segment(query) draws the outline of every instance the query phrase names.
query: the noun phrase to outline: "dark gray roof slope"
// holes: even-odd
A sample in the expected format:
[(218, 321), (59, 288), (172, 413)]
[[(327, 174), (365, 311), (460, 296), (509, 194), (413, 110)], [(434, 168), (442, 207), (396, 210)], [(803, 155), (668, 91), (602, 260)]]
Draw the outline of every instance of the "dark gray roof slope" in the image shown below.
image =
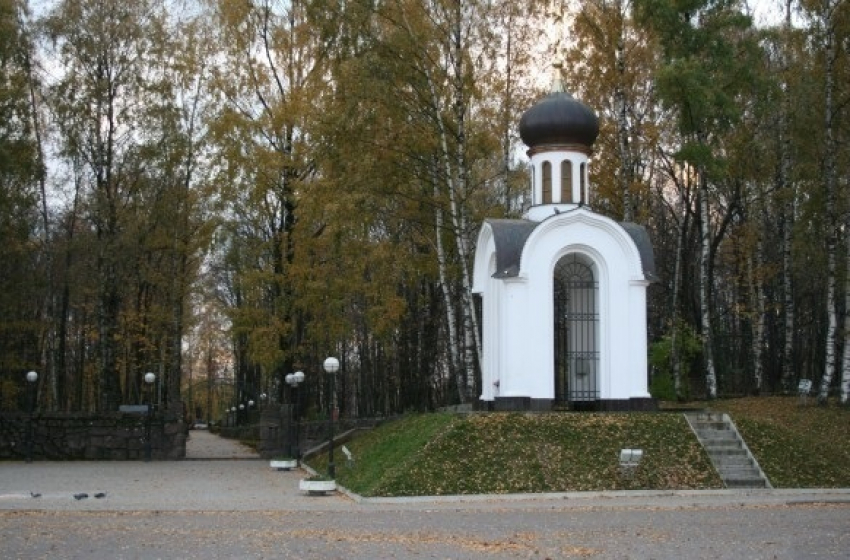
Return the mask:
[(640, 256), (643, 270), (646, 280), (653, 282), (659, 281), (656, 272), (654, 258), (654, 251), (646, 229), (642, 226), (631, 222), (622, 222), (618, 224), (628, 233), (635, 243), (638, 249)]
[(527, 220), (499, 219), (487, 219), (487, 223), (491, 226), (494, 236), (496, 251), (496, 271), (493, 277), (498, 278), (517, 277), (523, 248), (528, 237), (539, 223)]

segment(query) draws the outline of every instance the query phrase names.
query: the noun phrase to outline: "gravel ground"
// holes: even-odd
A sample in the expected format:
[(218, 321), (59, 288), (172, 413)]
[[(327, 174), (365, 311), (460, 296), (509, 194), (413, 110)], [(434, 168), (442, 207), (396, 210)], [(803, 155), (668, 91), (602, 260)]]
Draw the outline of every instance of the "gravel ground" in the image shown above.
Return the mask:
[(203, 461), (195, 450), (182, 462), (68, 462), (0, 463), (0, 558), (102, 559), (123, 558), (269, 558), (326, 559), (434, 558), (455, 559), (515, 558), (719, 558), (786, 559), (850, 557), (850, 490), (787, 490), (680, 492), (616, 492), (397, 499), (366, 499), (342, 493), (310, 497), (297, 489), (304, 471), (276, 471), (259, 459), (230, 460), (233, 443), (192, 434), (193, 446), (207, 445)]

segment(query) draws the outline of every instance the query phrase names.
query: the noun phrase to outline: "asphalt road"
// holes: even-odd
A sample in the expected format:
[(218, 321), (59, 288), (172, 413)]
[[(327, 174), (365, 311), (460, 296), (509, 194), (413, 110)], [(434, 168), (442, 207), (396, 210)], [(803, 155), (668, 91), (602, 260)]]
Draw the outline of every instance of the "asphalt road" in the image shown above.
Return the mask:
[(238, 558), (359, 559), (410, 558), (465, 559), (533, 558), (760, 559), (850, 558), (850, 490), (787, 490), (679, 492), (613, 492), (370, 500), (343, 493), (312, 497), (297, 490), (304, 471), (279, 472), (257, 459), (221, 460), (234, 454), (232, 448), (215, 457), (178, 462), (124, 463), (74, 462), (0, 463), (0, 555), (3, 559)]

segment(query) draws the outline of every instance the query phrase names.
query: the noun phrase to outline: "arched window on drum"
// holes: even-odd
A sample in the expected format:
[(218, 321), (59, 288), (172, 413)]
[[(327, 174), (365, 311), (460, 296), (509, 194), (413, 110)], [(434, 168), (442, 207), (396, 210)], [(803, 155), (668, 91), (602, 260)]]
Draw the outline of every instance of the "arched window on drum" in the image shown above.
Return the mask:
[(572, 162), (569, 160), (564, 160), (561, 164), (561, 188), (560, 203), (573, 203), (572, 184)]

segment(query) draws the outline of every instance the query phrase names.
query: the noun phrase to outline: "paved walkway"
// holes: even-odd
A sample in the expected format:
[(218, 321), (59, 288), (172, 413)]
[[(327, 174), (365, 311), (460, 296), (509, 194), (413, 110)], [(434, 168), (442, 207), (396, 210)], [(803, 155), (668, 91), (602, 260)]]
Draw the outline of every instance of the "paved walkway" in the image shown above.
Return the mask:
[(223, 438), (204, 430), (193, 430), (187, 444), (187, 461), (130, 461), (102, 462), (80, 461), (58, 462), (45, 461), (0, 463), (0, 509), (69, 510), (169, 511), (247, 511), (306, 510), (350, 506), (352, 500), (343, 494), (336, 493), (328, 496), (309, 496), (299, 490), (298, 481), (308, 475), (304, 470), (280, 471), (272, 468), (251, 449), (235, 441)]
[(193, 460), (206, 459), (210, 460), (217, 459), (259, 459), (259, 455), (252, 449), (234, 440), (223, 438), (206, 430), (192, 430), (186, 446), (186, 458)]
[(215, 458), (168, 462), (0, 462), (0, 558), (77, 558), (89, 560), (124, 558), (276, 558), (364, 560), (411, 557), (486, 560), (497, 558), (656, 558), (757, 559), (846, 558), (850, 521), (850, 489), (659, 492), (595, 492), (530, 495), (366, 499), (342, 493), (311, 497), (297, 488), (306, 471), (277, 471), (261, 460), (220, 460), (256, 456), (235, 443), (198, 430), (191, 435), (190, 455), (207, 455)]
[(299, 490), (298, 481), (310, 474), (304, 470), (280, 471), (273, 469), (248, 447), (205, 431), (192, 431), (187, 448), (188, 461), (133, 461), (111, 462), (79, 461), (57, 462), (45, 461), (0, 463), (0, 510), (109, 510), (132, 511), (268, 511), (410, 509), (485, 509), (494, 507), (512, 509), (562, 507), (677, 507), (686, 506), (715, 507), (736, 504), (760, 505), (764, 506), (822, 502), (850, 504), (850, 489), (804, 490), (784, 489), (770, 490), (648, 491), (579, 492), (539, 494), (387, 498), (364, 498), (344, 491), (325, 496), (310, 496)]

